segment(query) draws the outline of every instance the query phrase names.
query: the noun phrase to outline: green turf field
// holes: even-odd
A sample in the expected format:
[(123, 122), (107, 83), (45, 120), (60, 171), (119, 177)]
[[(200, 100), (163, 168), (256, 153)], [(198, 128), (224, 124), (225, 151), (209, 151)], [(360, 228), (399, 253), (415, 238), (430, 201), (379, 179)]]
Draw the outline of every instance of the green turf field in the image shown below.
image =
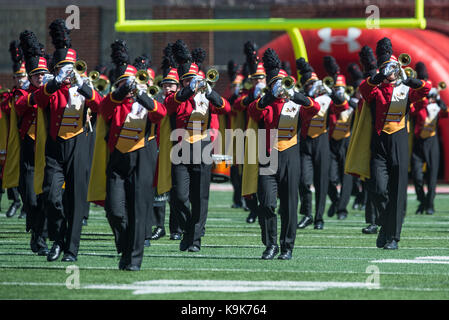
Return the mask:
[[(211, 192), (206, 230), (199, 253), (179, 252), (179, 241), (169, 240), (168, 236), (151, 243), (151, 247), (146, 248), (141, 272), (118, 271), (118, 260), (111, 232), (102, 208), (92, 206), (88, 226), (83, 228), (77, 265), (78, 270), (62, 262), (47, 262), (45, 257), (40, 257), (29, 250), (29, 234), (24, 233), (25, 221), (15, 217), (7, 219), (4, 214), (9, 204), (4, 195), (0, 217), (0, 299), (156, 299), (170, 300), (191, 299), (195, 300), (218, 299), (228, 300), (289, 299), (449, 299), (449, 195), (437, 195), (436, 204), (437, 213), (433, 216), (414, 214), (417, 205), (414, 195), (408, 195), (408, 210), (398, 251), (388, 251), (375, 248), (376, 235), (362, 235), (361, 230), (365, 225), (363, 212), (351, 210), (347, 219), (342, 221), (325, 216), (324, 230), (315, 230), (310, 226), (304, 230), (298, 230), (293, 260), (287, 261), (274, 260), (266, 261), (259, 259), (263, 251), (258, 223), (248, 225), (245, 221), (247, 213), (242, 210), (230, 209), (231, 193), (222, 191)], [(166, 227), (168, 233), (168, 213)]]

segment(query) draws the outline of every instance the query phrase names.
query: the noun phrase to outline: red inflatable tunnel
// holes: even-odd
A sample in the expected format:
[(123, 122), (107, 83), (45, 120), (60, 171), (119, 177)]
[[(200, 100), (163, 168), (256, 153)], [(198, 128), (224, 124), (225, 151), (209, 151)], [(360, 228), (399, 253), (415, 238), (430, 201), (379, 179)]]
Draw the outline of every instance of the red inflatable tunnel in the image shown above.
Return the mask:
[[(362, 46), (367, 45), (375, 50), (377, 41), (383, 37), (387, 37), (391, 39), (396, 57), (402, 53), (408, 53), (412, 59), (410, 66), (414, 68), (416, 62), (421, 61), (425, 63), (431, 80), (435, 87), (439, 81), (444, 81), (449, 84), (449, 37), (435, 31), (411, 29), (365, 29), (351, 28), (343, 30), (335, 30), (330, 27), (318, 30), (309, 30), (301, 31), (307, 49), (308, 59), (320, 78), (326, 76), (323, 64), (323, 56), (330, 55), (335, 57), (343, 74), (347, 75), (346, 71), (348, 64), (359, 61), (358, 53)], [(264, 51), (270, 47), (276, 50), (281, 60), (290, 62), (293, 74), (296, 75), (296, 67), (294, 54), (290, 39), (286, 33), (262, 47), (258, 52), (261, 57)], [(444, 154), (444, 180), (449, 182), (449, 118), (439, 120), (439, 130), (442, 140), (442, 150)], [(441, 92), (442, 99), (449, 105), (449, 88)]]

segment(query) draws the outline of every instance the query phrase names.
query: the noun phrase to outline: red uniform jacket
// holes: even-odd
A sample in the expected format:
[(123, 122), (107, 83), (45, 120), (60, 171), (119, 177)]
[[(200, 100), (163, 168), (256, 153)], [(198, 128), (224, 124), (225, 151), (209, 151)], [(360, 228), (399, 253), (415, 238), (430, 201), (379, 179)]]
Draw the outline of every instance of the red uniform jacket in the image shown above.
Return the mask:
[[(412, 108), (411, 109), (411, 114), (415, 119), (415, 124), (414, 133), (417, 138), (420, 138), (421, 131), (424, 125), (426, 119), (428, 115), (427, 105), (429, 104), (427, 97), (425, 97), (420, 100), (414, 103)], [(447, 118), (448, 116), (448, 111), (441, 110), (438, 114), (438, 118)]]
[[(394, 87), (388, 83), (382, 83), (376, 86), (370, 83), (370, 77), (361, 82), (359, 88), (360, 92), (367, 103), (371, 103), (374, 99), (376, 103), (376, 110), (375, 129), (378, 135), (380, 135), (383, 128), (387, 113), (389, 109), (391, 101), (393, 91)], [(431, 88), (431, 84), (422, 80), (422, 86), (417, 89), (410, 88), (408, 98), (409, 104), (414, 103), (426, 96), (429, 92)]]
[(29, 101), (30, 93), (34, 92), (39, 89), (30, 84), (29, 90), (24, 90), (18, 89), (14, 91), (14, 96), (16, 97), (15, 106), (16, 112), (19, 117), (22, 117), (21, 121), (21, 125), (19, 129), (20, 138), (23, 140), (28, 131), (32, 124), (36, 122), (37, 108), (37, 104), (31, 105)]
[[(51, 117), (49, 125), (50, 127), (50, 135), (54, 141), (57, 138), (61, 122), (62, 117), (64, 113), (65, 108), (68, 102), (68, 97), (69, 91), (70, 86), (66, 85), (62, 85), (57, 91), (50, 95), (46, 90), (46, 84), (34, 92), (34, 100), (40, 108), (44, 109), (48, 108), (50, 109)], [(89, 107), (93, 112), (97, 112), (102, 99), (101, 95), (94, 90), (92, 90), (93, 96), (90, 100), (86, 99), (85, 102), (85, 107)]]
[[(100, 108), (100, 112), (108, 123), (110, 120), (110, 124), (108, 146), (111, 153), (114, 149), (116, 144), (121, 130), (127, 116), (131, 111), (134, 100), (131, 98), (126, 98), (122, 101), (117, 101), (112, 98), (110, 93), (102, 100)], [(148, 120), (153, 123), (157, 123), (167, 114), (166, 109), (164, 105), (154, 100), (155, 108), (151, 111), (148, 112)]]
[[(257, 99), (250, 104), (248, 108), (248, 112), (252, 119), (259, 123), (259, 121), (263, 120), (265, 125), (266, 130), (274, 129), (278, 129), (278, 124), (283, 105), (284, 105), (285, 101), (284, 99), (277, 99), (272, 103), (264, 108), (259, 108), (258, 104), (260, 99)], [(319, 111), (320, 107), (319, 103), (315, 101), (311, 98), (309, 98), (310, 102), (310, 106), (301, 106), (300, 110), (301, 136), (302, 139), (305, 139), (307, 135), (307, 132), (310, 121)], [(271, 153), (270, 146), (270, 136), (268, 132), (266, 135), (266, 145), (268, 153)]]

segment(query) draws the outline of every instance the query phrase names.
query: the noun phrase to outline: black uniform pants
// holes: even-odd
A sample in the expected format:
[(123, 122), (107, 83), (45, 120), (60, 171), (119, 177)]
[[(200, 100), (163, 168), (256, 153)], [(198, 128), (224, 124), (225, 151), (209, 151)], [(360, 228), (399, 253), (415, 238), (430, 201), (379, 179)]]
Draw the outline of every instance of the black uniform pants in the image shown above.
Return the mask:
[(20, 168), (19, 189), (23, 204), (23, 210), (27, 213), (26, 220), (26, 231), (31, 231), (38, 237), (43, 235), (46, 217), (42, 205), (41, 195), (37, 196), (34, 191), (34, 140), (27, 135), (21, 141)]
[[(82, 133), (74, 137), (65, 140), (58, 137), (56, 141), (49, 137), (46, 143), (46, 162), (43, 189), (43, 198), (45, 211), (47, 215), (49, 238), (63, 246), (64, 252), (77, 256), (79, 248), (83, 217), (87, 216), (89, 205), (87, 201), (87, 193), (89, 177), (89, 168), (91, 164), (88, 160), (88, 143), (86, 133)], [(62, 188), (65, 182), (65, 189)]]
[(278, 168), (276, 173), (272, 175), (259, 175), (258, 180), (258, 189), (257, 194), (259, 202), (259, 223), (261, 227), (261, 231), (262, 241), (265, 246), (277, 245), (277, 217), (275, 213), (277, 205), (277, 198), (279, 195), (280, 201), (279, 213), (281, 222), (281, 231), (279, 241), (282, 250), (293, 250), (296, 235), (297, 221), (298, 194), (297, 192), (299, 183), (300, 171), (299, 145), (298, 144), (278, 153)]
[(391, 135), (381, 131), (380, 136), (374, 133), (371, 144), (371, 164), (372, 194), (374, 203), (379, 213), (379, 224), (385, 231), (388, 241), (394, 239), (399, 242), (405, 211), (405, 207), (407, 196), (408, 166), (408, 134), (405, 128)]
[[(337, 214), (348, 213), (347, 208), (351, 195), (353, 183), (353, 177), (344, 173), (344, 169), (346, 158), (346, 154), (348, 147), (350, 137), (339, 140), (330, 139), (330, 158), (329, 181), (328, 194), (332, 202), (336, 207)], [(339, 194), (337, 187), (340, 182), (341, 184), (341, 190)]]
[(9, 188), (7, 189), (7, 193), (8, 199), (13, 201), (16, 204), (20, 204), (21, 200), (20, 199), (20, 193), (18, 187), (12, 187), (14, 188)]
[(328, 190), (329, 178), (329, 162), (330, 162), (328, 133), (324, 133), (318, 137), (313, 139), (308, 136), (304, 139), (300, 141), (301, 175), (299, 186), (299, 191), (301, 203), (300, 210), (300, 214), (308, 216), (312, 216), (312, 195), (311, 186), (313, 183), (315, 190), (315, 224), (318, 222), (323, 221), (323, 213), (325, 208), (326, 198)]
[[(150, 239), (152, 234), (152, 226), (154, 225), (157, 218), (153, 209), (154, 197), (156, 193), (156, 188), (151, 185), (151, 194), (152, 200), (153, 198), (152, 204), (149, 208), (146, 215), (145, 230), (145, 239)], [(149, 141), (147, 146), (146, 146), (149, 150), (152, 172), (153, 182), (154, 179), (158, 154), (157, 144), (156, 139), (151, 139), (153, 140)], [(149, 192), (147, 196), (150, 196)]]
[(117, 252), (122, 254), (122, 260), (127, 265), (132, 264), (140, 267), (143, 259), (147, 214), (152, 207), (153, 197), (153, 174), (151, 149), (147, 146), (128, 153), (122, 153), (115, 149), (111, 154), (107, 168), (107, 179), (105, 208), (107, 218), (114, 235)]
[(232, 165), (230, 171), (230, 177), (231, 183), (233, 187), (233, 202), (234, 204), (242, 206), (242, 204), (243, 206), (241, 192), (242, 194), (242, 175), (241, 175), (239, 165)]
[[(418, 200), (424, 207), (426, 209), (434, 209), (434, 200), (436, 193), (436, 188), (439, 165), (439, 158), (440, 156), (438, 136), (437, 135), (424, 139), (414, 138), (412, 157), (411, 163), (413, 180)], [(427, 196), (424, 191), (424, 180), (426, 180), (428, 189)], [(426, 163), (426, 173), (423, 172), (423, 164)]]

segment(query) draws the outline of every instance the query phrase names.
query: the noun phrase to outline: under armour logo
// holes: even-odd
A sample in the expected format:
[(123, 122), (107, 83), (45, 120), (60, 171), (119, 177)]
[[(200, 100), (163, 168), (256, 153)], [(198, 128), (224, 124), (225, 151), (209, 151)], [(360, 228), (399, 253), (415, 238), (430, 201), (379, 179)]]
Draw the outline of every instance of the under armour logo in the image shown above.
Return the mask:
[(319, 50), (325, 52), (332, 52), (331, 44), (347, 44), (348, 48), (348, 52), (354, 52), (358, 51), (361, 47), (359, 43), (355, 40), (361, 35), (362, 31), (357, 28), (347, 28), (347, 36), (342, 36), (338, 35), (332, 36), (332, 28), (323, 28), (318, 31), (318, 35), (323, 41), (319, 45)]

